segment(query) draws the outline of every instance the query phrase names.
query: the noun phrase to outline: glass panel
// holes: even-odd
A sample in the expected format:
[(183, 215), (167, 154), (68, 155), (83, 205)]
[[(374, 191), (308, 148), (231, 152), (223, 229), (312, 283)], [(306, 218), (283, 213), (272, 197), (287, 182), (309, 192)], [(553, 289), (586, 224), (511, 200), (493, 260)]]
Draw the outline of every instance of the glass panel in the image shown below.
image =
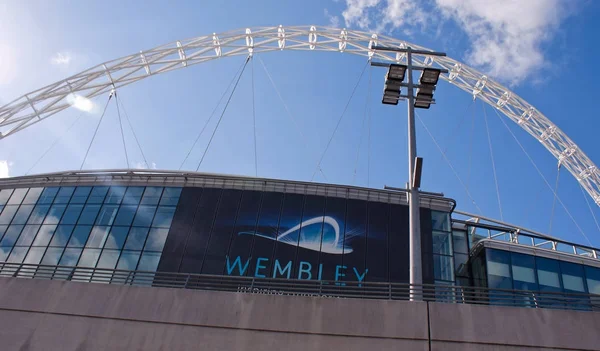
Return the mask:
[(514, 289), (521, 290), (538, 290), (538, 285), (536, 280), (535, 267), (535, 257), (533, 256), (511, 252), (512, 268), (512, 272), (514, 283)]
[(158, 266), (161, 254), (156, 252), (144, 252), (141, 257), (139, 263), (137, 270), (142, 271), (150, 271), (155, 272)]
[(46, 249), (47, 248), (41, 247), (34, 247), (29, 250), (29, 251), (24, 261), (24, 263), (33, 264), (38, 264), (40, 263)]
[(54, 201), (55, 204), (64, 204), (68, 203), (75, 189), (76, 188), (71, 186), (69, 187), (61, 187)]
[[(345, 229), (346, 199), (333, 197), (328, 197), (326, 200), (324, 215), (333, 219), (338, 225), (338, 230), (340, 239), (339, 244), (343, 243)], [(293, 223), (297, 220), (295, 210), (301, 210), (297, 206), (302, 204), (302, 197), (294, 194), (285, 194), (284, 206), (280, 221), (280, 225), (279, 232), (282, 233), (299, 222)], [(337, 267), (343, 265), (342, 260), (343, 255), (339, 254), (327, 254), (321, 251), (320, 262), (323, 266), (322, 277), (323, 280), (339, 280)], [(287, 263), (287, 254), (290, 250), (285, 247), (285, 243), (276, 242), (276, 254), (283, 266)], [(335, 228), (325, 224), (323, 237), (326, 240), (335, 234)], [(343, 245), (338, 245), (338, 250), (340, 247), (344, 250)]]
[(88, 248), (84, 249), (77, 266), (82, 267), (95, 267), (101, 251), (100, 249), (95, 249)]
[[(386, 282), (389, 281), (388, 270), (388, 243), (387, 226), (389, 214), (389, 208), (388, 204), (379, 202), (368, 202), (368, 209), (367, 232), (367, 251), (366, 268), (368, 271), (363, 280), (370, 281)], [(327, 241), (327, 233), (324, 225), (324, 238), (323, 240), (324, 246)], [(323, 255), (323, 248), (322, 251), (321, 255)]]
[(433, 247), (433, 253), (438, 254), (451, 255), (453, 254), (452, 245), (452, 233), (448, 232), (433, 231), (432, 235)]
[(20, 189), (15, 189), (7, 204), (10, 205), (20, 205), (24, 198), (28, 190), (28, 188), (18, 188)]
[(83, 247), (87, 241), (88, 238), (91, 231), (92, 226), (86, 225), (79, 225), (77, 226), (76, 226), (70, 239), (68, 245), (70, 247)]
[(33, 243), (33, 246), (48, 246), (49, 243), (55, 231), (57, 226), (55, 225), (42, 225), (38, 232), (38, 234), (35, 239)]
[(50, 208), (50, 205), (36, 205), (30, 217), (29, 216), (28, 224), (42, 224)]
[(178, 202), (182, 189), (183, 188), (177, 187), (166, 187), (163, 192), (162, 197), (160, 201), (160, 205), (169, 205), (176, 206)]
[(442, 280), (454, 282), (454, 267), (453, 260), (452, 256), (446, 256), (433, 254), (434, 268), (434, 278), (437, 280)]
[(40, 225), (26, 225), (23, 230), (16, 244), (18, 246), (31, 246), (32, 243), (40, 227)]
[(144, 227), (132, 227), (130, 231), (125, 245), (125, 249), (134, 250), (142, 250), (148, 234), (150, 228)]
[(30, 188), (23, 202), (23, 204), (36, 204), (36, 203), (40, 196), (43, 190), (44, 189), (40, 187), (38, 188)]
[(117, 212), (120, 206), (116, 205), (104, 205), (101, 209), (96, 221), (96, 225), (112, 225), (116, 217)]
[(125, 193), (126, 189), (126, 187), (122, 186), (114, 186), (112, 187), (111, 187), (105, 200), (104, 203), (115, 204), (119, 204), (121, 203)]
[[(261, 202), (262, 192), (258, 191), (244, 191), (238, 213), (233, 233), (228, 256), (230, 261), (240, 259), (242, 263), (250, 260), (251, 254), (251, 247), (258, 217)], [(202, 212), (196, 213), (206, 213), (199, 229), (201, 231), (190, 246), (190, 239), (186, 248), (186, 253), (181, 267), (187, 272), (196, 272), (201, 267), (206, 249), (214, 216), (217, 209), (217, 201), (209, 199), (210, 189), (205, 189), (202, 195), (204, 199)], [(227, 274), (238, 276), (243, 275), (247, 275), (249, 269), (226, 269)], [(297, 232), (290, 234), (288, 245), (293, 246), (297, 246), (297, 241), (299, 236)], [(214, 192), (216, 200), (218, 200), (219, 193)]]
[(119, 210), (114, 224), (117, 225), (127, 226), (131, 225), (137, 209), (137, 205), (122, 205)]
[(101, 255), (98, 261), (97, 268), (114, 269), (116, 265), (119, 258), (120, 252), (119, 250), (105, 250), (107, 249), (103, 250)]
[(8, 227), (8, 225), (0, 225), (0, 240), (6, 231)]
[(110, 227), (106, 226), (94, 226), (92, 230), (91, 234), (86, 245), (87, 248), (102, 248), (107, 238)]
[(52, 240), (49, 246), (65, 247), (69, 239), (74, 228), (74, 226), (72, 225), (59, 225)]
[(54, 198), (58, 192), (59, 188), (57, 187), (48, 187), (43, 190), (43, 191), (37, 203), (40, 204), (50, 204), (53, 202)]
[(9, 254), (12, 249), (12, 247), (0, 247), (0, 262), (5, 262)]
[(92, 191), (87, 202), (89, 204), (99, 204), (103, 203), (104, 199), (106, 196), (108, 192), (109, 188), (108, 186), (97, 186), (92, 189)]
[(175, 207), (169, 207), (159, 206), (157, 210), (153, 221), (152, 226), (155, 227), (169, 228), (171, 224), (175, 211)]
[[(122, 227), (116, 226), (111, 229), (108, 239), (106, 241), (105, 248), (114, 249), (122, 249), (130, 227)], [(116, 265), (116, 260), (115, 263)]]
[(84, 187), (77, 187), (71, 199), (70, 203), (75, 204), (82, 204), (86, 203), (88, 197), (91, 191), (92, 187), (86, 187), (88, 186)]
[(79, 224), (83, 224), (90, 225), (94, 224), (94, 223), (99, 212), (101, 207), (101, 205), (97, 204), (86, 204), (79, 218), (78, 223)]
[(44, 224), (58, 224), (66, 208), (66, 205), (62, 204), (58, 205), (54, 205), (51, 207), (49, 212), (45, 219)]
[(584, 266), (585, 272), (585, 274), (587, 281), (588, 290), (590, 294), (596, 294), (600, 295), (600, 268), (592, 267), (588, 266)]
[(156, 206), (139, 206), (133, 225), (136, 226), (150, 226), (155, 212), (157, 208)]
[(137, 205), (140, 201), (143, 193), (144, 191), (144, 187), (134, 186), (136, 187), (128, 187), (123, 200), (123, 204), (127, 204), (131, 205), (133, 204)]
[(510, 269), (510, 253), (505, 251), (490, 249), (486, 249), (487, 261), (488, 285), (489, 288), (512, 289), (512, 281)]
[[(256, 234), (254, 237), (254, 243), (251, 255), (252, 259), (249, 265), (249, 270), (248, 275), (260, 277), (271, 277), (272, 273), (272, 258), (275, 241), (278, 235), (278, 223), (284, 194), (275, 192), (265, 192), (263, 198), (258, 219), (258, 223), (256, 227)], [(216, 233), (212, 230), (210, 241)], [(219, 213), (221, 210), (221, 204), (219, 204)], [(209, 257), (205, 257), (205, 264)]]
[(431, 211), (432, 221), (432, 228), (433, 230), (444, 231), (450, 231), (451, 229), (450, 217), (448, 213), (444, 212), (435, 211)]
[(46, 252), (42, 261), (42, 264), (47, 265), (57, 265), (64, 249), (62, 248), (53, 248), (51, 247), (46, 250)]
[(140, 255), (140, 251), (123, 251), (120, 257), (117, 267), (117, 269), (128, 270), (136, 270), (137, 265)]
[(60, 261), (59, 265), (64, 266), (76, 266), (82, 251), (82, 249), (80, 248), (69, 248), (65, 249), (64, 253)]
[(79, 217), (82, 211), (84, 205), (80, 204), (69, 204), (60, 222), (62, 224), (76, 224)]
[(454, 264), (455, 276), (458, 277), (465, 278), (469, 278), (470, 276), (468, 261), (469, 257), (467, 254), (455, 253), (454, 256)]
[(168, 234), (168, 229), (152, 228), (149, 233), (147, 241), (143, 251), (162, 251)]
[(559, 261), (564, 289), (565, 291), (569, 292), (582, 293), (586, 292), (584, 282), (584, 274), (582, 265), (563, 261)]
[(21, 205), (19, 209), (13, 219), (12, 224), (25, 224), (27, 221), (34, 207), (34, 205)]
[(536, 257), (537, 275), (538, 276), (539, 288), (542, 291), (561, 291), (561, 284), (559, 274), (559, 265), (558, 261), (550, 259), (540, 257)]
[(457, 230), (453, 231), (453, 250), (456, 254), (456, 252), (468, 254), (469, 253), (468, 244), (465, 231), (455, 231)]
[(0, 215), (0, 224), (10, 224), (10, 223), (18, 209), (19, 206), (6, 206)]
[(29, 248), (27, 247), (15, 247), (12, 251), (7, 261), (7, 262), (14, 263), (22, 263), (26, 255)]
[(13, 191), (13, 189), (4, 189), (0, 190), (0, 205), (6, 205)]
[(24, 227), (23, 225), (11, 225), (7, 230), (4, 236), (0, 242), (0, 246), (7, 247), (14, 246), (16, 241)]
[[(367, 202), (362, 200), (348, 199), (346, 210), (346, 230), (343, 241), (339, 241), (339, 246), (343, 251), (343, 265), (347, 266), (344, 277), (340, 280), (353, 281), (358, 281), (357, 273), (367, 278), (365, 265), (366, 245), (366, 238)], [(351, 248), (351, 252), (345, 251)]]
[(157, 205), (159, 202), (163, 189), (162, 187), (146, 187), (144, 194), (141, 201), (141, 204), (150, 205)]

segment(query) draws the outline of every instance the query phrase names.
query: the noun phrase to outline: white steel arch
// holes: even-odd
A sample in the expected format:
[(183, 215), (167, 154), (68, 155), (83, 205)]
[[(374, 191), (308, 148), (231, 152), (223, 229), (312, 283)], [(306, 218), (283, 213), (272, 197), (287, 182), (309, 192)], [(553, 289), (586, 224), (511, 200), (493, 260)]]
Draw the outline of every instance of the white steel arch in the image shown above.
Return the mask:
[[(91, 98), (132, 83), (147, 77), (223, 57), (283, 50), (298, 50), (343, 52), (362, 56), (384, 62), (395, 63), (407, 61), (404, 53), (375, 52), (371, 47), (377, 45), (404, 48), (408, 46), (422, 50), (431, 50), (399, 39), (358, 31), (326, 27), (304, 26), (285, 27), (280, 26), (248, 28), (208, 35), (175, 42), (103, 63), (67, 78), (26, 94), (0, 108), (0, 140), (51, 116), (69, 107), (67, 97), (72, 94)], [(418, 64), (447, 69), (450, 73), (441, 75), (441, 78), (480, 99), (501, 112), (542, 143), (564, 167), (568, 169), (600, 207), (600, 173), (597, 167), (566, 134), (530, 104), (505, 87), (474, 69), (449, 57), (437, 57), (413, 54), (413, 59)]]

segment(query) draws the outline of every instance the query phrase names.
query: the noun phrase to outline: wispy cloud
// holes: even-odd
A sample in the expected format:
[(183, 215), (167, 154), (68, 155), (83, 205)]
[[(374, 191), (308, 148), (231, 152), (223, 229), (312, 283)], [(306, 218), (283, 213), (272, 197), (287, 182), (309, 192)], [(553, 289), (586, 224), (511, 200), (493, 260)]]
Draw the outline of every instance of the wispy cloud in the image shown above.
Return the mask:
[(69, 94), (66, 98), (67, 102), (72, 106), (81, 111), (87, 112), (91, 112), (94, 111), (96, 106), (93, 101), (83, 96), (76, 94)]
[(55, 65), (69, 65), (71, 62), (73, 57), (71, 53), (67, 52), (58, 52), (53, 56), (51, 58), (51, 63)]
[(134, 169), (156, 169), (156, 165), (157, 166), (155, 162), (150, 162), (149, 168), (144, 161), (138, 161), (134, 163)]
[(10, 176), (9, 173), (9, 162), (6, 160), (0, 160), (0, 178), (7, 178)]
[(328, 19), (330, 27), (339, 27), (340, 22), (340, 18), (337, 16), (329, 14), (331, 13), (327, 10), (329, 9), (324, 9), (324, 14), (327, 19)]
[(416, 27), (439, 26), (440, 21), (454, 23), (466, 34), (470, 42), (470, 47), (464, 57), (468, 62), (496, 77), (511, 84), (518, 84), (534, 72), (547, 65), (542, 45), (550, 40), (556, 32), (560, 24), (569, 14), (566, 1), (557, 0), (511, 0), (499, 1), (463, 0), (441, 0), (421, 1), (399, 0), (346, 0), (346, 8), (342, 14), (347, 26), (355, 26), (363, 29), (381, 32), (399, 30), (410, 31)]

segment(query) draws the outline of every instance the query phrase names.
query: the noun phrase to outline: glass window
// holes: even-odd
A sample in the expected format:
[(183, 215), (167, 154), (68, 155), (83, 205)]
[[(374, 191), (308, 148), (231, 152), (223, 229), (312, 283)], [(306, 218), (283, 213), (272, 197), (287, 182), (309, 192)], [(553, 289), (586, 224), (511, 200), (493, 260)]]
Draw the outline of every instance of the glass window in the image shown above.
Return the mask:
[(7, 230), (4, 236), (0, 242), (0, 246), (7, 247), (14, 246), (16, 241), (24, 227), (23, 225), (11, 225)]
[(88, 238), (91, 231), (92, 226), (86, 225), (79, 225), (77, 226), (76, 226), (70, 239), (68, 245), (70, 247), (83, 247), (87, 241)]
[(455, 275), (456, 277), (469, 278), (470, 276), (468, 261), (469, 257), (467, 254), (457, 253), (455, 253), (454, 258), (454, 265)]
[(156, 206), (142, 206), (144, 205), (138, 207), (137, 213), (135, 217), (133, 225), (136, 226), (150, 226), (152, 222), (154, 215), (155, 212), (157, 208)]
[(28, 188), (20, 188), (14, 190), (10, 199), (7, 204), (10, 205), (20, 205), (24, 198), (28, 190)]
[[(108, 238), (104, 247), (111, 249), (122, 249), (130, 227), (124, 227), (114, 226), (111, 230)], [(116, 260), (115, 263), (116, 265)]]
[(94, 223), (99, 212), (101, 207), (101, 205), (97, 204), (87, 204), (83, 209), (78, 221), (78, 224), (83, 224), (90, 225), (94, 224)]
[(26, 259), (25, 257), (24, 263), (31, 264), (38, 264), (40, 263), (46, 249), (47, 248), (41, 247), (32, 247), (27, 254)]
[(137, 270), (142, 271), (153, 271), (153, 273), (157, 269), (161, 254), (156, 252), (144, 252), (141, 257), (139, 263)]
[(10, 224), (10, 223), (18, 209), (19, 206), (6, 206), (0, 215), (0, 224)]
[[(373, 201), (368, 203), (367, 236), (366, 266), (365, 267), (368, 271), (364, 279), (367, 281), (374, 281), (385, 282), (389, 281), (388, 268), (388, 237), (387, 232), (389, 212), (389, 204)], [(324, 228), (323, 244), (326, 242), (327, 234), (325, 230), (327, 225), (325, 223)]]
[(62, 204), (56, 205), (56, 204), (51, 207), (49, 212), (45, 219), (44, 224), (58, 224), (66, 208), (66, 205)]
[(75, 189), (75, 187), (70, 186), (68, 187), (61, 187), (54, 201), (55, 204), (64, 204), (68, 203)]
[(43, 190), (43, 188), (39, 187), (41, 188), (30, 188), (23, 202), (23, 204), (36, 204)]
[(55, 248), (51, 247), (46, 250), (46, 252), (41, 263), (45, 265), (57, 265), (64, 249), (62, 248)]
[(56, 230), (55, 234), (52, 239), (50, 246), (65, 247), (69, 239), (74, 228), (74, 226), (72, 225), (59, 225)]
[(63, 255), (62, 256), (59, 265), (64, 266), (76, 266), (82, 251), (82, 249), (80, 248), (66, 248)]
[(4, 189), (0, 190), (0, 205), (6, 205), (13, 191), (13, 189)]
[(28, 223), (29, 224), (42, 224), (50, 208), (50, 205), (36, 205), (32, 213), (29, 218)]
[(486, 249), (487, 262), (488, 284), (488, 288), (508, 289), (512, 289), (512, 281), (510, 269), (510, 252), (492, 249)]
[(126, 189), (126, 187), (122, 186), (114, 186), (112, 187), (111, 187), (105, 200), (104, 203), (115, 204), (119, 204), (121, 203), (125, 193)]
[(108, 193), (109, 187), (107, 186), (95, 186), (92, 190), (87, 202), (88, 203), (95, 204), (99, 204), (103, 203), (107, 193)]
[(452, 256), (439, 255), (433, 254), (434, 268), (434, 278), (437, 280), (442, 280), (454, 282), (454, 265)]
[(177, 187), (166, 187), (163, 192), (162, 197), (160, 201), (160, 205), (169, 205), (176, 206), (178, 202), (182, 189), (183, 188)]
[(64, 266), (76, 266), (79, 258), (81, 254), (82, 250), (81, 248), (66, 248), (63, 255), (62, 256), (59, 265)]
[(21, 205), (19, 209), (13, 219), (12, 224), (25, 224), (27, 221), (34, 207), (34, 205)]
[(453, 250), (456, 254), (456, 252), (467, 254), (469, 253), (468, 245), (466, 236), (466, 232), (462, 231), (453, 231)]
[(98, 261), (97, 268), (114, 269), (116, 265), (119, 258), (120, 252), (119, 250), (105, 250), (107, 249), (103, 250), (101, 255)]
[(600, 268), (587, 266), (584, 266), (586, 279), (589, 293), (592, 294), (596, 294), (600, 295)]
[(538, 286), (535, 271), (535, 257), (530, 255), (522, 254), (513, 252), (511, 253), (512, 271), (514, 289), (519, 290), (538, 290)]
[(38, 232), (38, 234), (35, 239), (33, 243), (33, 246), (48, 246), (49, 243), (55, 231), (57, 226), (55, 225), (42, 225)]
[(137, 205), (122, 205), (119, 210), (114, 224), (117, 225), (127, 226), (131, 225), (137, 209)]
[(62, 224), (76, 224), (79, 217), (82, 211), (84, 205), (80, 204), (69, 204), (60, 222)]
[(8, 225), (0, 225), (0, 240), (1, 238), (4, 234), (6, 231), (8, 227)]
[(159, 206), (157, 210), (153, 221), (152, 226), (156, 227), (169, 228), (171, 224), (175, 211), (175, 207), (171, 207)]
[(117, 212), (119, 207), (118, 205), (104, 205), (101, 209), (96, 221), (97, 226), (98, 225), (112, 225), (116, 217)]
[(581, 293), (586, 292), (584, 281), (584, 274), (582, 265), (563, 261), (559, 261), (560, 265), (562, 280), (565, 291), (572, 292)]
[(117, 269), (128, 270), (136, 270), (137, 265), (140, 255), (140, 251), (123, 251), (119, 259), (118, 266), (117, 264)]
[(147, 241), (143, 251), (162, 251), (168, 234), (168, 229), (152, 228), (149, 233)]
[(16, 243), (17, 246), (31, 246), (32, 243), (40, 227), (40, 225), (26, 225), (23, 230), (17, 242)]
[(157, 205), (159, 202), (163, 189), (162, 187), (146, 187), (144, 194), (141, 201), (141, 204), (148, 205)]
[(46, 189), (45, 187), (37, 203), (40, 204), (51, 204), (53, 201), (59, 189), (58, 187), (47, 187)]
[(558, 261), (550, 259), (539, 257), (535, 258), (537, 270), (537, 274), (539, 285), (539, 289), (542, 291), (561, 291), (561, 284), (559, 274), (559, 265)]
[(144, 227), (132, 227), (130, 231), (125, 245), (125, 249), (132, 250), (142, 250), (148, 234), (150, 228)]
[(82, 267), (95, 267), (101, 251), (100, 249), (85, 248), (87, 249), (84, 249), (77, 265), (77, 266)]
[(431, 211), (432, 221), (432, 226), (433, 230), (444, 231), (450, 231), (451, 229), (450, 217), (448, 213), (444, 212), (435, 211)]
[(5, 262), (9, 254), (12, 249), (12, 247), (0, 247), (0, 261), (1, 261)]
[(452, 244), (452, 233), (448, 232), (433, 231), (432, 235), (433, 247), (433, 253), (438, 254), (449, 255), (453, 255)]
[(91, 234), (86, 244), (86, 248), (102, 248), (107, 238), (110, 227), (106, 226), (94, 226), (92, 230)]
[(144, 187), (135, 186), (133, 187), (128, 187), (126, 192), (125, 193), (124, 198), (122, 203), (124, 204), (135, 205), (139, 204), (143, 193), (144, 191)]
[(81, 186), (76, 188), (74, 193), (71, 199), (70, 203), (75, 204), (85, 204), (91, 191), (92, 187), (85, 186)]
[(15, 247), (12, 251), (8, 259), (8, 262), (13, 263), (22, 263), (26, 255), (29, 248), (27, 247)]

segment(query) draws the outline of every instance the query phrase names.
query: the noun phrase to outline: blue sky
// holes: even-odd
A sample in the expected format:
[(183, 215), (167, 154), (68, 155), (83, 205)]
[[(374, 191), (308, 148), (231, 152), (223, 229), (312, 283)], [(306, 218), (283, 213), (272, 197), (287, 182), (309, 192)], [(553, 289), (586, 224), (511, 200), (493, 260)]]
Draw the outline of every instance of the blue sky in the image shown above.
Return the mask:
[[(593, 62), (599, 51), (597, 39), (600, 2), (577, 0), (503, 1), (453, 0), (409, 1), (405, 0), (287, 1), (156, 2), (152, 1), (32, 1), (0, 1), (0, 104), (97, 64), (177, 40), (244, 27), (290, 25), (339, 26), (390, 35), (440, 51), (490, 74), (536, 107), (569, 135), (594, 162), (600, 162), (597, 134), (600, 126), (594, 104), (598, 91)], [(330, 53), (285, 51), (260, 55), (298, 126), (292, 122), (258, 59), (249, 63), (199, 170), (203, 171), (309, 181), (366, 62), (364, 58)], [(438, 105), (419, 113), (485, 215), (500, 219), (485, 122), (487, 115), (504, 220), (548, 233), (554, 197), (492, 109), (452, 86), (441, 83), (436, 94)], [(178, 169), (195, 138), (244, 59), (240, 57), (219, 60), (150, 78), (121, 89), (118, 93), (139, 138), (148, 161), (159, 169)], [(326, 178), (318, 174), (314, 181), (356, 185), (380, 188), (386, 185), (403, 187), (407, 179), (406, 162), (406, 109), (402, 104), (396, 108), (380, 105), (384, 70), (368, 67), (321, 165)], [(60, 141), (30, 172), (39, 173), (79, 168), (107, 97), (95, 98), (96, 110), (85, 114), (67, 135), (61, 137), (81, 112), (71, 108), (39, 124), (0, 141), (0, 171), (12, 176), (24, 175), (58, 137)], [(422, 126), (417, 121), (418, 153), (425, 159), (423, 190), (443, 192), (457, 201), (461, 210), (478, 211)], [(85, 165), (86, 169), (122, 168), (126, 165), (120, 138), (115, 102), (110, 104)], [(563, 168), (558, 189), (558, 195), (594, 246), (600, 246), (600, 232), (575, 179)], [(555, 182), (558, 163), (540, 143), (509, 121), (505, 120), (551, 184)], [(551, 234), (586, 245), (587, 241), (558, 202), (554, 211)], [(216, 123), (217, 113), (184, 165), (184, 169), (195, 170)], [(143, 159), (127, 126), (125, 136), (132, 167)], [(258, 170), (254, 164), (252, 70), (254, 77)], [(598, 207), (592, 204), (593, 213), (600, 218)], [(366, 110), (371, 121), (363, 126)]]

